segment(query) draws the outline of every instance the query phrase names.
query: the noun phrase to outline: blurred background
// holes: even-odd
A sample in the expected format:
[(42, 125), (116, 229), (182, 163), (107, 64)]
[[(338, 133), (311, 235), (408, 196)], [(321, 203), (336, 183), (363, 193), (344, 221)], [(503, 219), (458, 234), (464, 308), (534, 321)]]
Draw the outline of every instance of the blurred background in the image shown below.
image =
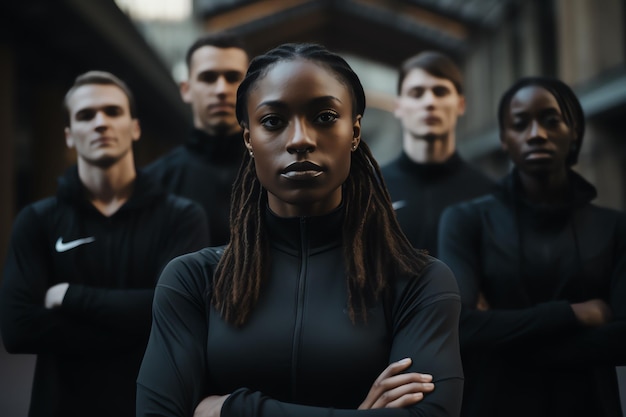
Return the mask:
[[(392, 113), (397, 81), (396, 68), (404, 59), (427, 48), (447, 52), (464, 70), (468, 106), (457, 131), (459, 153), (495, 179), (507, 173), (510, 163), (500, 151), (496, 125), (496, 108), (500, 95), (518, 77), (528, 75), (558, 76), (573, 87), (581, 100), (588, 122), (584, 145), (576, 169), (599, 189), (596, 203), (623, 211), (626, 206), (626, 0), (87, 0), (4, 0), (0, 6), (0, 255), (4, 257), (13, 219), (22, 206), (55, 193), (57, 177), (75, 161), (75, 155), (64, 146), (62, 99), (77, 74), (94, 69), (111, 71), (128, 82), (136, 97), (144, 135), (135, 147), (137, 166), (144, 166), (183, 140), (191, 123), (190, 111), (180, 99), (177, 83), (186, 76), (184, 57), (188, 47), (201, 33), (235, 29), (244, 37), (252, 57), (284, 42), (308, 41), (321, 43), (344, 56), (358, 73), (366, 89), (368, 106), (363, 123), (363, 136), (382, 165), (400, 153), (401, 129)], [(8, 417), (26, 416), (34, 361), (31, 355), (8, 355), (0, 348), (0, 415)]]

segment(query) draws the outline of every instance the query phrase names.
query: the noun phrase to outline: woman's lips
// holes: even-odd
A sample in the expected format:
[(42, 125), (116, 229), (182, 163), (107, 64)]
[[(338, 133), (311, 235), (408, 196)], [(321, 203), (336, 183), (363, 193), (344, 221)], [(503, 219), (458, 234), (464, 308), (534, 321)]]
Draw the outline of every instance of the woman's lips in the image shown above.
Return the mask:
[(308, 161), (303, 161), (301, 162), (294, 162), (290, 164), (285, 168), (281, 171), (281, 175), (286, 178), (294, 180), (306, 180), (314, 178), (324, 173), (324, 171), (322, 167), (312, 162)]

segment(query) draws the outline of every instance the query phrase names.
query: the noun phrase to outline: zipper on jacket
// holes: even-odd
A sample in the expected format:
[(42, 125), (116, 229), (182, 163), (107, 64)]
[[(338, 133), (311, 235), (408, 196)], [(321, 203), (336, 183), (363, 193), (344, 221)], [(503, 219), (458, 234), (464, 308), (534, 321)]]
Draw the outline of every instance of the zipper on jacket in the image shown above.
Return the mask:
[(297, 291), (296, 317), (295, 322), (294, 336), (292, 348), (292, 363), (291, 368), (292, 390), (292, 399), (294, 402), (297, 398), (297, 370), (298, 356), (303, 317), (303, 309), (306, 279), (306, 275), (308, 264), (308, 255), (309, 251), (307, 219), (303, 216), (300, 220), (300, 232), (301, 240), (300, 263)]

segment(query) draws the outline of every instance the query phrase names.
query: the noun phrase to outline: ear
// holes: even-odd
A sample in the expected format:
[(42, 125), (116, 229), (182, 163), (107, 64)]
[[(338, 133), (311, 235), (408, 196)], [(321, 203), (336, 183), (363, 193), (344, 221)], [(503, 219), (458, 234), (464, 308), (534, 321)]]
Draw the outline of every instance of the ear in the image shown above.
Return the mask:
[(464, 114), (466, 110), (466, 101), (464, 96), (462, 95), (459, 96), (459, 101), (457, 111), (458, 116), (464, 115)]
[(243, 134), (244, 143), (249, 152), (253, 152), (253, 149), (251, 144), (250, 131), (247, 127), (244, 127)]
[(182, 100), (186, 103), (190, 103), (191, 102), (189, 81), (181, 81), (179, 85), (180, 92)]
[(397, 119), (401, 119), (403, 117), (403, 113), (404, 115), (403, 109), (400, 103), (402, 98), (396, 97), (394, 101), (394, 109), (393, 113), (394, 115)]
[(504, 141), (503, 133), (504, 132), (500, 131), (499, 136), (501, 148), (504, 152), (508, 153), (508, 144), (507, 146), (505, 139)]
[(361, 140), (361, 121), (362, 117), (361, 115), (357, 115), (354, 122), (353, 127), (353, 137), (351, 146), (353, 151), (357, 148)]
[(138, 141), (141, 135), (141, 130), (140, 123), (138, 119), (132, 119), (132, 137), (133, 141)]
[(70, 128), (69, 127), (65, 127), (64, 132), (65, 136), (66, 146), (71, 149), (75, 147), (75, 145), (72, 137)]

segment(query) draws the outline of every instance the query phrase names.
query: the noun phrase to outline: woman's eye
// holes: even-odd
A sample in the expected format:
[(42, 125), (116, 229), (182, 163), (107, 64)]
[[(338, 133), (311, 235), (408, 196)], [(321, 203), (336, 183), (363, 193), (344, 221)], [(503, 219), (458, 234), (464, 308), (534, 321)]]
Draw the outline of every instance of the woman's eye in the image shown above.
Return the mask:
[(512, 128), (517, 131), (521, 131), (525, 129), (526, 125), (526, 121), (522, 120), (517, 120), (519, 121), (513, 121), (511, 125)]
[(316, 117), (316, 121), (323, 124), (331, 123), (340, 117), (336, 113), (332, 112), (323, 112)]
[(550, 117), (545, 120), (545, 124), (550, 127), (558, 127), (560, 124), (562, 120), (561, 118), (556, 116), (551, 116), (553, 117)]
[(282, 126), (282, 122), (280, 118), (276, 116), (268, 116), (261, 119), (261, 125), (268, 129), (276, 129), (281, 127)]

